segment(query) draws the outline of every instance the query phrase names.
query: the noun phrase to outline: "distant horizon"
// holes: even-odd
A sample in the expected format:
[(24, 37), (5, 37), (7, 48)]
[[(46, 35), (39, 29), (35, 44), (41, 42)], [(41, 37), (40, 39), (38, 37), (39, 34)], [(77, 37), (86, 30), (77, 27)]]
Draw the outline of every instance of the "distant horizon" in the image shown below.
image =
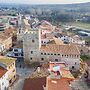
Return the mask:
[(7, 5), (67, 5), (71, 4), (69, 5), (78, 4), (90, 3), (90, 2), (83, 2), (81, 3), (70, 3), (66, 4), (65, 2), (65, 4), (61, 3), (54, 3), (56, 4), (52, 3), (41, 4), (37, 3), (39, 4), (34, 4), (22, 3), (0, 3), (0, 5), (6, 4)]
[(45, 1), (41, 0), (32, 0), (34, 1), (28, 0), (17, 0), (19, 1), (15, 0), (1, 0), (0, 3), (1, 4), (23, 4), (34, 5), (38, 5), (51, 4), (75, 4), (86, 3), (90, 3), (90, 1), (88, 0), (48, 0), (50, 1), (46, 0)]

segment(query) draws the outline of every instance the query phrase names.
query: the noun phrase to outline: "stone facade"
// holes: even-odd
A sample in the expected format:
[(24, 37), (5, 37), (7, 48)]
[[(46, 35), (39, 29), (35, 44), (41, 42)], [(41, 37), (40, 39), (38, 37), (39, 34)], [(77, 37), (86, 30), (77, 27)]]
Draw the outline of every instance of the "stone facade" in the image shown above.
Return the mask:
[(77, 46), (72, 45), (68, 45), (60, 44), (62, 45), (58, 44), (53, 44), (47, 45), (49, 44), (43, 45), (41, 45), (41, 33), (39, 29), (34, 29), (33, 31), (33, 29), (29, 31), (24, 35), (23, 46), (24, 57), (25, 63), (29, 63), (37, 61), (42, 62), (40, 63), (45, 62), (54, 61), (58, 62), (62, 61), (60, 62), (64, 61), (69, 67), (69, 68), (74, 69), (79, 69), (80, 63), (80, 53), (77, 47)]

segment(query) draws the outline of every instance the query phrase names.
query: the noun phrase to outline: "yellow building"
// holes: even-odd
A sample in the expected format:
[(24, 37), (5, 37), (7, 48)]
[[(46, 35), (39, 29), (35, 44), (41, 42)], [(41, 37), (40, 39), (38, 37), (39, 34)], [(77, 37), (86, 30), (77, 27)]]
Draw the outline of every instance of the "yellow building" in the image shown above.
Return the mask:
[(1, 33), (0, 36), (0, 43), (4, 45), (5, 46), (5, 50), (11, 49), (10, 48), (12, 45), (12, 37), (10, 36), (8, 36), (3, 33)]
[(15, 63), (16, 59), (14, 58), (7, 57), (3, 56), (0, 56), (0, 66), (5, 67), (3, 68), (7, 69), (8, 78), (9, 84), (10, 86), (16, 79), (16, 70)]

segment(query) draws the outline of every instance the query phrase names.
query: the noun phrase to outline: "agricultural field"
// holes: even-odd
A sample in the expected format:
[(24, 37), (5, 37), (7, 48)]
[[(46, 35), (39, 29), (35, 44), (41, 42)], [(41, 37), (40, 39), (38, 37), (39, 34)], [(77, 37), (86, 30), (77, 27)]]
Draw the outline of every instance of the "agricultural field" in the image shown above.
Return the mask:
[(77, 22), (71, 22), (73, 23), (68, 23), (73, 26), (74, 26), (88, 30), (90, 30), (90, 23)]

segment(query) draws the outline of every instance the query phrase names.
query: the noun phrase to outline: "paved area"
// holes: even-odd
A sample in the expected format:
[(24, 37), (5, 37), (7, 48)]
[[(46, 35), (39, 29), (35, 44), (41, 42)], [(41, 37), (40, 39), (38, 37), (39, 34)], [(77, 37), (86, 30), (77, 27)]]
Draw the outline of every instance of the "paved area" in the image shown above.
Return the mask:
[(88, 86), (87, 85), (83, 78), (78, 78), (80, 79), (76, 79), (72, 84), (72, 90), (90, 90), (90, 87)]
[(24, 66), (23, 59), (18, 59), (16, 62), (16, 70), (17, 74), (19, 77), (19, 79), (15, 81), (15, 82), (9, 90), (22, 90), (23, 88), (23, 86), (25, 78), (27, 78), (33, 73), (35, 69), (33, 68), (28, 68)]

